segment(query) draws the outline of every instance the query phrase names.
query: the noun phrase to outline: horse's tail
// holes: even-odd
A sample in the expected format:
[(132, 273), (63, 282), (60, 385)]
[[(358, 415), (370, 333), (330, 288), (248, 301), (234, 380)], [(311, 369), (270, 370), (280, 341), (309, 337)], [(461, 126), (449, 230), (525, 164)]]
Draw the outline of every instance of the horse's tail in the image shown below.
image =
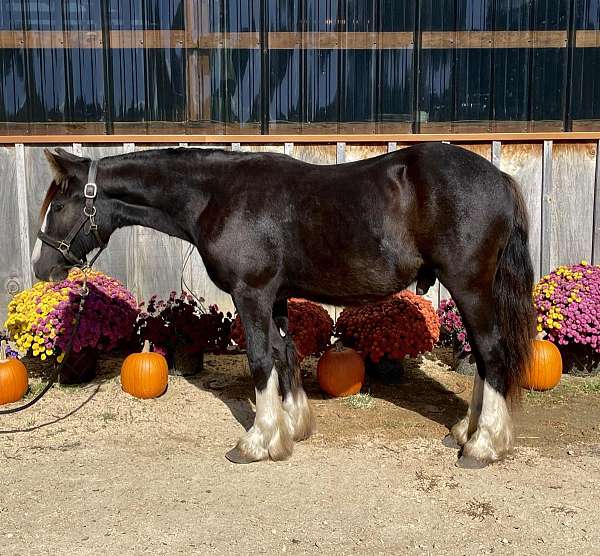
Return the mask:
[(535, 335), (535, 318), (532, 297), (534, 274), (528, 247), (528, 218), (526, 205), (517, 182), (507, 174), (503, 175), (514, 202), (512, 229), (507, 242), (498, 260), (493, 286), (493, 294), (495, 301), (503, 347), (507, 400), (519, 401), (520, 383), (530, 361), (532, 345)]

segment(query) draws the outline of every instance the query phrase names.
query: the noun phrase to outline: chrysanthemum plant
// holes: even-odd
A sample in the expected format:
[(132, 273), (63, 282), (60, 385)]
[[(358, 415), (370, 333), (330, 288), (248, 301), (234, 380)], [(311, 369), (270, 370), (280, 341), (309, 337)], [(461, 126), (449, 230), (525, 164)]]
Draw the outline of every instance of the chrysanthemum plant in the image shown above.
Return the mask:
[(445, 299), (441, 301), (437, 311), (440, 323), (440, 334), (438, 343), (442, 346), (451, 348), (459, 357), (468, 355), (472, 351), (467, 337), (467, 333), (460, 314), (455, 302), (451, 299)]
[[(73, 269), (66, 280), (57, 283), (41, 282), (15, 296), (9, 304), (7, 321), (5, 325), (18, 350), (24, 354), (38, 357), (42, 360), (54, 358), (61, 363), (72, 334), (79, 303), (83, 274), (80, 269)], [(89, 271), (87, 284), (90, 291), (81, 318), (79, 328), (73, 342), (73, 352), (79, 352), (87, 348), (105, 351), (113, 350), (121, 341), (131, 337), (138, 312), (137, 302), (131, 293), (117, 280), (97, 271)]]
[(383, 359), (400, 361), (406, 356), (415, 357), (432, 349), (439, 337), (439, 320), (431, 303), (427, 300), (409, 291), (403, 291), (383, 301), (344, 309), (336, 321), (336, 333), (346, 345), (360, 351), (377, 365)]
[(534, 303), (537, 313), (537, 331), (546, 335), (549, 340), (561, 346), (574, 345), (585, 346), (600, 354), (600, 266), (589, 265), (585, 260), (578, 264), (560, 266), (540, 280), (535, 286), (533, 295)]
[(146, 340), (153, 344), (154, 350), (169, 356), (173, 354), (178, 344), (183, 345), (187, 353), (191, 354), (209, 352), (217, 353), (225, 351), (229, 344), (232, 321), (231, 313), (223, 314), (216, 305), (209, 306), (208, 311), (190, 294), (182, 291), (179, 296), (173, 290), (165, 301), (154, 294), (147, 303), (143, 302), (139, 305), (141, 310), (135, 326), (136, 335), (141, 346)]

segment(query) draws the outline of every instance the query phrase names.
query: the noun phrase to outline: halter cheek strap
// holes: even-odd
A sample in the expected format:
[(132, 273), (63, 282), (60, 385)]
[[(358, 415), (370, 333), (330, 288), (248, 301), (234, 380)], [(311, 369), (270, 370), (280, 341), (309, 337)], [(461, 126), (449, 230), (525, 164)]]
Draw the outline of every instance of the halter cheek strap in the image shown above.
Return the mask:
[(94, 203), (97, 196), (97, 188), (96, 179), (98, 160), (91, 160), (87, 182), (84, 187), (85, 205), (81, 216), (64, 240), (59, 241), (51, 237), (42, 231), (38, 231), (37, 237), (44, 243), (59, 251), (68, 262), (75, 266), (85, 266), (87, 261), (78, 258), (71, 252), (71, 244), (83, 227), (86, 234), (92, 233), (100, 249), (93, 258), (87, 265), (91, 266), (107, 245), (102, 239), (99, 233), (97, 224), (95, 219), (97, 211)]

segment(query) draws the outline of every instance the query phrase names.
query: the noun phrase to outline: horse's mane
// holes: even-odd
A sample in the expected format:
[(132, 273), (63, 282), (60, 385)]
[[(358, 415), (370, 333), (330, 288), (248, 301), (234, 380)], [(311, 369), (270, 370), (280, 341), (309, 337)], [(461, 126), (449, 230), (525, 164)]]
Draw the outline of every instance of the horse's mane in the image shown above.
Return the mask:
[(45, 217), (48, 209), (51, 203), (59, 191), (65, 192), (68, 186), (68, 178), (65, 177), (61, 180), (54, 179), (49, 187), (42, 204), (40, 211), (40, 221), (42, 221)]

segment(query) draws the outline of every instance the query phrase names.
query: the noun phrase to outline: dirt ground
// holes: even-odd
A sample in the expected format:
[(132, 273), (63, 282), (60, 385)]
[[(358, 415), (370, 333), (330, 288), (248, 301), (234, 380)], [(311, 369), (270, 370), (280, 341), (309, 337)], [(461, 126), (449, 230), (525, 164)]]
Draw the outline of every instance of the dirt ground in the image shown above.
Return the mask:
[(600, 380), (563, 377), (560, 387), (547, 394), (527, 394), (516, 424), (517, 447), (513, 458), (479, 471), (455, 468), (456, 452), (440, 444), (449, 427), (465, 412), (472, 379), (450, 372), (440, 353), (411, 363), (399, 385), (367, 384), (372, 400), (370, 407), (355, 407), (347, 400), (325, 398), (316, 387), (314, 360), (304, 361), (305, 384), (317, 417), (318, 433), (297, 446), (291, 461), (235, 466), (223, 457), (253, 417), (253, 389), (244, 356), (207, 357), (206, 371), (194, 379), (171, 377), (167, 393), (157, 400), (141, 401), (122, 393), (118, 379), (119, 358), (102, 361), (99, 381), (83, 387), (55, 387), (35, 408), (0, 421), (0, 555), (206, 554), (528, 554), (600, 554)]

